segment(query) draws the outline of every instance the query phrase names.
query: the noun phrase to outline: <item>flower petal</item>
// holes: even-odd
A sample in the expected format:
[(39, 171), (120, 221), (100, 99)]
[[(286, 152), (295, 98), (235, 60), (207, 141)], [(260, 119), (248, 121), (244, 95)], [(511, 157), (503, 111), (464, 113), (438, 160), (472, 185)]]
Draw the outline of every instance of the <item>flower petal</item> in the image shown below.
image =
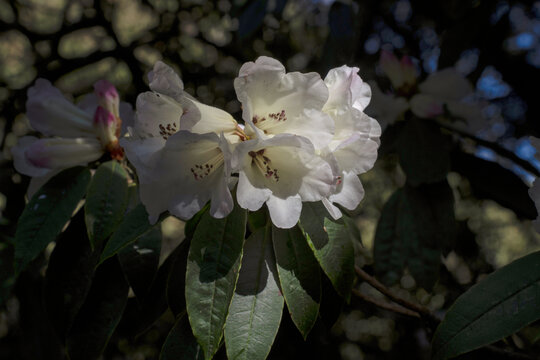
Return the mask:
[(92, 117), (93, 114), (86, 112), (65, 98), (60, 91), (47, 80), (43, 79), (37, 79), (34, 86), (28, 88), (28, 99), (26, 103), (27, 116), (33, 129), (47, 135), (65, 137), (87, 137), (93, 134)]
[(349, 67), (345, 65), (338, 68), (331, 69), (324, 80), (329, 90), (329, 98), (324, 108), (335, 108), (343, 106), (353, 106), (362, 112), (369, 103), (371, 98), (371, 88), (367, 83), (363, 82), (359, 75), (357, 74), (359, 70), (357, 67)]
[(377, 158), (378, 142), (354, 132), (348, 139), (341, 142), (333, 151), (333, 153), (339, 165), (339, 169), (345, 171), (350, 171), (359, 174), (366, 172), (372, 168)]
[(353, 172), (344, 172), (343, 174), (341, 186), (339, 187), (337, 192), (333, 194), (328, 198), (330, 202), (339, 204), (349, 210), (353, 210), (357, 207), (364, 196), (365, 192), (361, 182), (358, 176)]
[(201, 134), (213, 132), (217, 134), (223, 133), (226, 138), (233, 144), (241, 140), (237, 134), (237, 123), (231, 115), (225, 111), (215, 107), (209, 106), (194, 100), (192, 103), (197, 109), (200, 115), (200, 120), (195, 124), (193, 126), (190, 131), (192, 132)]
[(184, 87), (182, 80), (172, 68), (161, 61), (157, 61), (154, 65), (153, 70), (148, 75), (150, 89), (156, 92), (169, 96), (169, 97), (178, 101), (183, 97)]
[(284, 199), (272, 195), (265, 204), (267, 204), (272, 222), (277, 228), (291, 228), (297, 224), (300, 217), (302, 206), (302, 202), (299, 195), (288, 197)]

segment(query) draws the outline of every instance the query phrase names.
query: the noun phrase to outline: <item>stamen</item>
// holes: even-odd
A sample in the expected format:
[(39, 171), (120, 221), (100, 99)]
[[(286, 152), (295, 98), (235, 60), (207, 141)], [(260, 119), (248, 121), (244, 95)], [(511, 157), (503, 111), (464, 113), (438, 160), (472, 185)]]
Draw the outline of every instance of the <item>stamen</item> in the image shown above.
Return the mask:
[(212, 173), (223, 164), (224, 160), (223, 154), (220, 150), (218, 154), (217, 154), (205, 163), (201, 164), (194, 164), (190, 169), (194, 177), (197, 181), (201, 180), (208, 176)]
[(255, 114), (252, 119), (253, 124), (263, 131), (264, 133), (268, 133), (268, 130), (275, 126), (276, 126), (283, 122), (287, 121), (287, 118), (285, 110), (280, 111), (275, 113), (270, 113), (265, 117), (261, 117)]
[(278, 183), (279, 180), (278, 169), (271, 167), (271, 161), (268, 157), (264, 155), (265, 149), (262, 149), (256, 152), (252, 151), (248, 153), (252, 158), (252, 165), (254, 164), (261, 172), (267, 179), (271, 179)]
[(177, 132), (177, 127), (176, 123), (169, 123), (164, 126), (163, 124), (159, 124), (160, 134), (164, 140), (167, 140), (169, 136), (170, 136)]

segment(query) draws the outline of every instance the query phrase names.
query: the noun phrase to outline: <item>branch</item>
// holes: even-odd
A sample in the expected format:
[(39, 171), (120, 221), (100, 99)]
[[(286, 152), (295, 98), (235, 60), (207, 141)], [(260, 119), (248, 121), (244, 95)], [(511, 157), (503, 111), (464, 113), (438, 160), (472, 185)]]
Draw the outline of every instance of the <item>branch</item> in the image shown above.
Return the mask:
[(440, 320), (427, 308), (421, 305), (410, 302), (392, 293), (388, 288), (366, 272), (359, 267), (355, 265), (355, 270), (358, 276), (386, 296), (391, 300), (396, 303), (413, 312), (417, 313), (420, 317), (425, 319), (433, 326), (433, 330), (440, 322)]
[(450, 125), (437, 120), (437, 123), (440, 127), (455, 133), (463, 137), (469, 138), (475, 142), (479, 145), (486, 147), (492, 150), (497, 153), (497, 154), (510, 160), (521, 167), (525, 170), (537, 177), (540, 177), (540, 171), (533, 166), (530, 162), (519, 157), (513, 152), (494, 142), (482, 139), (474, 135)]
[(352, 289), (352, 294), (361, 299), (365, 301), (373, 304), (378, 307), (392, 312), (411, 317), (420, 318), (420, 315), (416, 312), (410, 310), (401, 306), (396, 304), (383, 302), (375, 298), (369, 296), (363, 293), (356, 289)]

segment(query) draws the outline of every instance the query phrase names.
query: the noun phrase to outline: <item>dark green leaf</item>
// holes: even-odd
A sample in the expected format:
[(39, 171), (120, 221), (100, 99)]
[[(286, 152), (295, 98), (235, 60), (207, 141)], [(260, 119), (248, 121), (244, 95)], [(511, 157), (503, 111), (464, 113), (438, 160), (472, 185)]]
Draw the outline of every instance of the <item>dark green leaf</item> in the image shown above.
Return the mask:
[(195, 231), (201, 219), (203, 214), (209, 211), (210, 207), (210, 203), (208, 203), (198, 212), (190, 219), (185, 223), (184, 231), (186, 239), (187, 238), (192, 238)]
[(271, 227), (260, 228), (247, 239), (244, 246), (244, 253), (238, 281), (230, 307), (225, 327), (225, 341), (228, 359), (240, 360), (265, 360), (273, 343), (281, 321), (284, 300), (279, 287), (277, 270), (272, 246), (271, 233)]
[(75, 167), (63, 171), (47, 182), (32, 198), (25, 208), (19, 220), (15, 236), (15, 264), (17, 274), (46, 247), (50, 242), (54, 240), (71, 217), (79, 202), (85, 194), (91, 178), (90, 170), (83, 167)]
[(342, 223), (334, 221), (330, 217), (322, 203), (318, 203), (304, 202), (300, 219), (300, 225), (313, 252), (321, 267), (332, 282), (338, 293), (348, 301), (349, 300), (352, 287), (355, 276), (354, 271), (354, 248), (347, 227)]
[(285, 300), (293, 321), (305, 339), (317, 320), (320, 305), (321, 289), (319, 265), (307, 243), (300, 229), (297, 227), (290, 229), (280, 229), (272, 226), (272, 240), (275, 253), (279, 279)]
[(172, 329), (169, 333), (161, 350), (160, 360), (204, 360), (204, 355), (202, 349), (193, 334), (190, 327), (188, 317), (184, 315), (183, 317), (178, 318)]
[(124, 219), (120, 224), (107, 243), (101, 256), (100, 263), (116, 254), (121, 249), (136, 241), (140, 237), (149, 232), (153, 227), (158, 225), (158, 223), (151, 225), (148, 220), (148, 215), (143, 204), (139, 204), (135, 208), (125, 215)]
[(91, 286), (95, 268), (100, 253), (92, 251), (87, 235), (83, 211), (79, 211), (73, 218), (68, 228), (59, 237), (50, 258), (45, 278), (44, 295), (44, 303), (50, 320), (60, 338), (64, 339), (84, 301)]
[(98, 267), (91, 289), (67, 336), (66, 343), (67, 353), (71, 359), (84, 360), (94, 360), (99, 358), (120, 320), (126, 304), (129, 286), (123, 275), (122, 270), (117, 258), (111, 258)]
[(185, 285), (187, 261), (188, 255), (189, 245), (191, 241), (188, 237), (181, 243), (182, 250), (178, 255), (171, 270), (167, 283), (167, 302), (172, 312), (176, 316), (185, 311), (186, 306), (185, 293)]
[(2, 306), (9, 296), (12, 288), (15, 282), (14, 265), (13, 267), (14, 259), (14, 252), (13, 245), (6, 243), (2, 242), (0, 245), (0, 306)]
[(399, 154), (400, 164), (407, 176), (407, 182), (414, 186), (425, 183), (434, 183), (444, 180), (450, 169), (449, 142), (446, 136), (443, 136), (438, 127), (432, 121), (414, 118), (410, 118), (405, 124), (399, 137), (397, 145)]
[(93, 248), (97, 244), (104, 242), (107, 237), (111, 234), (122, 219), (128, 202), (128, 175), (120, 163), (113, 160), (102, 164), (98, 167), (93, 177), (87, 192), (85, 207), (85, 219), (87, 227), (89, 239)]
[(121, 249), (118, 253), (118, 257), (125, 275), (130, 285), (138, 299), (142, 301), (148, 292), (158, 268), (161, 248), (162, 236), (161, 230), (158, 225), (142, 235), (129, 245)]
[(215, 219), (208, 213), (204, 214), (194, 234), (189, 252), (186, 273), (186, 299), (187, 311), (194, 334), (203, 348), (207, 360), (211, 359), (219, 347), (228, 310), (234, 291), (239, 269), (241, 263), (246, 224), (246, 211), (236, 205), (232, 212), (225, 219)]
[(535, 252), (517, 260), (491, 274), (459, 297), (446, 314), (445, 318), (437, 329), (433, 339), (432, 359), (448, 359), (494, 342), (515, 332), (534, 321), (540, 319), (540, 252)]
[(257, 211), (248, 213), (248, 225), (251, 232), (255, 232), (258, 228), (263, 227), (267, 224), (268, 220), (268, 214), (266, 208), (267, 207), (263, 207)]
[(456, 232), (453, 203), (454, 203), (452, 192), (446, 181), (434, 184), (424, 185), (418, 188), (407, 186), (396, 191), (385, 206), (376, 232), (374, 248), (375, 268), (378, 277), (384, 282), (390, 284), (396, 282), (401, 276), (404, 267), (407, 266), (413, 276), (420, 285), (426, 288), (431, 288), (437, 279), (441, 253), (442, 249), (453, 243)]

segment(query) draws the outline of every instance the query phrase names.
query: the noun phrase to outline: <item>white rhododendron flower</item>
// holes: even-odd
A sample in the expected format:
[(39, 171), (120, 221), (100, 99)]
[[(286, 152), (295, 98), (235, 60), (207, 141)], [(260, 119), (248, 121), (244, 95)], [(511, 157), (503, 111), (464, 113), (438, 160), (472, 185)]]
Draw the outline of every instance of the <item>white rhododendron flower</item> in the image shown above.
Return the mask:
[(229, 177), (230, 145), (238, 142), (245, 138), (243, 130), (227, 112), (201, 103), (184, 92), (182, 81), (172, 68), (161, 62), (157, 62), (149, 76), (151, 91), (140, 94), (137, 99), (134, 126), (129, 129), (129, 136), (120, 141), (125, 150), (127, 157), (136, 168), (139, 179), (140, 196), (148, 211), (151, 223), (157, 221), (159, 214), (167, 210), (174, 215), (185, 220), (190, 218), (205, 205), (208, 200), (212, 199), (210, 213), (217, 218), (226, 217), (233, 207), (232, 199), (228, 186), (230, 181)]
[(359, 68), (344, 66), (330, 70), (325, 79), (326, 84), (329, 90), (329, 98), (324, 107), (324, 111), (331, 116), (335, 123), (335, 134), (331, 141), (323, 152), (326, 156), (333, 155), (337, 162), (339, 177), (336, 191), (323, 201), (330, 214), (335, 218), (341, 217), (341, 211), (331, 203), (338, 203), (347, 209), (352, 210), (356, 208), (364, 196), (364, 189), (357, 175), (365, 172), (372, 168), (377, 157), (381, 129), (378, 123), (363, 112), (370, 102), (371, 94), (370, 86), (362, 81), (358, 74)]
[(210, 214), (218, 219), (227, 216), (234, 207), (230, 189), (237, 182), (236, 196), (239, 206), (254, 212), (266, 204), (272, 221), (276, 227), (290, 228), (297, 224), (302, 210), (302, 202), (324, 201), (334, 217), (342, 216), (333, 202), (350, 209), (355, 208), (363, 197), (363, 189), (357, 175), (371, 168), (376, 158), (380, 128), (377, 122), (363, 113), (370, 99), (370, 88), (357, 76), (358, 69), (345, 66), (331, 71), (325, 83), (317, 73), (287, 73), (280, 61), (267, 57), (260, 57), (256, 61), (244, 64), (234, 82), (235, 91), (242, 105), (244, 125), (240, 125), (226, 112), (201, 103), (183, 91), (183, 82), (170, 67), (159, 61), (149, 75), (151, 91), (140, 94), (137, 99), (135, 121), (127, 137), (120, 140), (128, 158), (135, 167), (138, 175), (141, 200), (146, 207), (151, 222), (155, 222), (164, 210), (184, 220), (190, 218), (210, 200)]
[(39, 138), (32, 136), (26, 136), (21, 138), (16, 146), (12, 148), (15, 168), (18, 172), (33, 177), (29, 188), (29, 196), (34, 192), (52, 176), (61, 170), (78, 165), (84, 165), (98, 159), (107, 151), (114, 158), (123, 158), (123, 153), (118, 144), (118, 138), (121, 132), (121, 122), (120, 115), (121, 109), (124, 118), (130, 119), (131, 115), (131, 107), (127, 104), (121, 106), (118, 94), (114, 86), (105, 80), (98, 81), (94, 86), (95, 94), (89, 94), (77, 105), (68, 100), (61, 92), (48, 81), (44, 79), (38, 79), (33, 87), (29, 88), (26, 106), (27, 114), (31, 127), (47, 137)]
[(405, 55), (400, 61), (393, 53), (386, 51), (381, 51), (380, 67), (391, 83), (395, 93), (383, 93), (375, 82), (371, 84), (373, 92), (373, 100), (368, 112), (377, 118), (385, 127), (402, 118), (403, 114), (409, 109), (417, 116), (421, 118), (435, 118), (445, 115), (445, 109), (454, 117), (459, 120), (465, 121), (464, 125), (473, 131), (483, 126), (483, 116), (480, 104), (468, 101), (473, 97), (474, 88), (468, 80), (453, 68), (446, 68), (430, 74), (423, 82), (418, 83), (418, 74), (415, 66), (409, 57)]

